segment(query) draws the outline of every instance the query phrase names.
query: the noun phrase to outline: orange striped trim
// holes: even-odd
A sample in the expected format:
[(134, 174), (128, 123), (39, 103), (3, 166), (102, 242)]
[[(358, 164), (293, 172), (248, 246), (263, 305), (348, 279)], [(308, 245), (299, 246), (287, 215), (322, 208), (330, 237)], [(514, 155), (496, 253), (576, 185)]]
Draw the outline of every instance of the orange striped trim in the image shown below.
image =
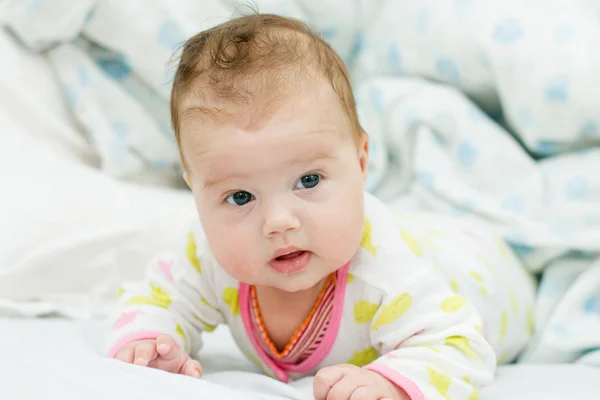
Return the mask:
[(287, 356), (302, 334), (310, 322), (321, 303), (324, 295), (331, 284), (335, 283), (335, 274), (331, 274), (325, 283), (311, 311), (302, 324), (295, 332), (283, 351), (279, 352), (269, 337), (268, 333), (267, 333), (259, 307), (255, 287), (251, 285), (250, 289), (252, 298), (252, 305), (256, 318), (256, 322), (261, 333), (266, 343), (276, 357), (281, 358)]

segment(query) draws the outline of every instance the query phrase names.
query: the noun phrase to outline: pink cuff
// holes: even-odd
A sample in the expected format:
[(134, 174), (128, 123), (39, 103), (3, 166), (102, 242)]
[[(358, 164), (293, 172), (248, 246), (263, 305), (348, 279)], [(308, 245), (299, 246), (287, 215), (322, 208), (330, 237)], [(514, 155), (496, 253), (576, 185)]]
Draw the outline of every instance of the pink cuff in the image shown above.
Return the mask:
[(150, 340), (155, 339), (165, 333), (160, 332), (146, 331), (144, 332), (138, 332), (127, 335), (117, 342), (111, 349), (108, 353), (108, 358), (114, 358), (120, 349), (126, 345), (132, 342), (140, 340)]
[(420, 388), (412, 381), (400, 373), (393, 369), (385, 365), (379, 364), (370, 364), (364, 367), (364, 368), (377, 373), (381, 375), (405, 391), (408, 395), (411, 400), (425, 400), (425, 397), (422, 392)]

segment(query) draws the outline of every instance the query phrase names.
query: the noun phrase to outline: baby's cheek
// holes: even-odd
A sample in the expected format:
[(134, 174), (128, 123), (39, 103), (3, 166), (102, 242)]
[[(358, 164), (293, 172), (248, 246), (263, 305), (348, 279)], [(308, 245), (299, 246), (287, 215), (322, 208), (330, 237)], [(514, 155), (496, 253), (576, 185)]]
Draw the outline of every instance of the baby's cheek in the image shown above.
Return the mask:
[(354, 255), (359, 247), (364, 228), (364, 219), (361, 219), (358, 224), (353, 218), (348, 218), (343, 226), (343, 230), (337, 233), (337, 249), (341, 257), (348, 261)]
[(344, 207), (332, 208), (322, 213), (314, 224), (311, 230), (313, 235), (313, 243), (317, 244), (325, 254), (321, 254), (326, 258), (340, 262), (346, 262), (353, 256), (359, 245), (363, 230), (364, 224), (364, 219), (363, 214), (355, 203), (353, 206), (345, 205)]
[(221, 267), (236, 279), (243, 281), (247, 281), (251, 280), (256, 268), (257, 259), (256, 250), (257, 246), (249, 245), (247, 237), (245, 240), (229, 232), (221, 236), (209, 240), (209, 244), (215, 258)]

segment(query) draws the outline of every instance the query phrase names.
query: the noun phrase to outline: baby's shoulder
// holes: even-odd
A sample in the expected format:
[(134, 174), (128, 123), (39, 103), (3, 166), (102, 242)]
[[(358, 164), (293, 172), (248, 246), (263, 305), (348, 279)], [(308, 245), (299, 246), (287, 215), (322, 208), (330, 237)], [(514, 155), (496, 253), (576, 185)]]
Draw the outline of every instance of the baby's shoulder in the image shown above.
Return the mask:
[(363, 235), (361, 242), (361, 247), (358, 254), (363, 263), (370, 265), (375, 264), (376, 266), (383, 267), (400, 260), (408, 260), (422, 258), (423, 254), (419, 247), (417, 238), (419, 234), (411, 224), (407, 224), (398, 214), (394, 212), (380, 200), (371, 195), (367, 194), (365, 198), (365, 223)]
[(365, 194), (365, 225), (360, 247), (350, 263), (349, 272), (351, 278), (361, 282), (373, 290), (386, 291), (390, 288), (397, 287), (399, 282), (405, 279), (410, 273), (432, 268), (431, 264), (421, 251), (416, 240), (408, 229), (400, 223), (393, 211), (379, 200), (369, 194)]
[(212, 284), (218, 286), (237, 286), (238, 282), (229, 275), (220, 267), (211, 250), (203, 228), (200, 221), (195, 220), (190, 222), (185, 229), (180, 235), (183, 239), (183, 246), (180, 245), (180, 254), (184, 254), (184, 256), (196, 271), (200, 273), (205, 281), (209, 281)]

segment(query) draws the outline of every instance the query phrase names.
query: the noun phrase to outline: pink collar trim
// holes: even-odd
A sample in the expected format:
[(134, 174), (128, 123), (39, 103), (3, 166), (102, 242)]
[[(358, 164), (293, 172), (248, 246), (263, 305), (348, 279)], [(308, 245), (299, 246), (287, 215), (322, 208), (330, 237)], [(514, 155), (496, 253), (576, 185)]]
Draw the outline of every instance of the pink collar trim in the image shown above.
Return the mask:
[(334, 296), (334, 301), (331, 318), (323, 340), (317, 349), (306, 359), (298, 365), (289, 365), (277, 362), (267, 355), (262, 348), (254, 334), (251, 323), (250, 302), (250, 285), (244, 283), (240, 283), (239, 288), (239, 304), (241, 317), (247, 334), (255, 350), (264, 363), (272, 370), (280, 381), (288, 383), (289, 379), (288, 372), (299, 373), (308, 373), (328, 355), (337, 337), (340, 325), (342, 315), (348, 275), (349, 262), (336, 272), (336, 286)]

